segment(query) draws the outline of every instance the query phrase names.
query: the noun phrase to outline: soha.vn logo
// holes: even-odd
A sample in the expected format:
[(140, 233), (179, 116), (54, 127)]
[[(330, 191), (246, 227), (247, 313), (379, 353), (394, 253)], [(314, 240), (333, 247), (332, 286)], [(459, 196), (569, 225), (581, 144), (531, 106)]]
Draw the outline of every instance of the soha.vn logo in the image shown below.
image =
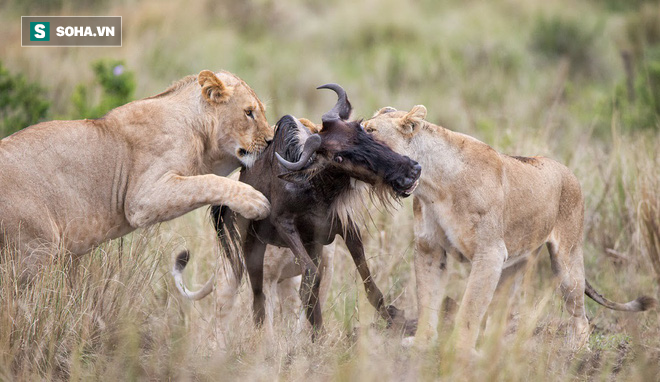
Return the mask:
[(99, 36), (104, 37), (111, 36), (115, 36), (115, 27), (98, 26), (94, 29), (89, 26), (84, 27), (80, 26), (73, 27), (71, 26), (64, 27), (59, 25), (56, 29), (56, 35), (59, 37), (65, 36), (69, 37), (73, 36), (86, 37), (95, 37)]

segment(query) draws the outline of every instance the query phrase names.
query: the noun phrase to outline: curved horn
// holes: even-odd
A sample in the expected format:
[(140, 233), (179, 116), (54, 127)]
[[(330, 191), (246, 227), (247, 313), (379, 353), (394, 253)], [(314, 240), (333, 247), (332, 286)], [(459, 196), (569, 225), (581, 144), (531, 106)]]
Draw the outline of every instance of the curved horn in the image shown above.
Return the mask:
[(322, 116), (322, 121), (324, 122), (330, 120), (338, 119), (347, 120), (351, 114), (352, 108), (345, 91), (342, 87), (334, 83), (330, 83), (318, 87), (317, 89), (330, 89), (336, 92), (338, 96), (338, 100), (334, 107), (329, 111)]
[(293, 163), (288, 161), (280, 156), (277, 152), (275, 154), (279, 162), (287, 169), (291, 171), (296, 171), (300, 170), (305, 167), (305, 166), (311, 157), (321, 145), (322, 139), (318, 134), (314, 134), (309, 136), (305, 142), (302, 153), (300, 158), (297, 162)]

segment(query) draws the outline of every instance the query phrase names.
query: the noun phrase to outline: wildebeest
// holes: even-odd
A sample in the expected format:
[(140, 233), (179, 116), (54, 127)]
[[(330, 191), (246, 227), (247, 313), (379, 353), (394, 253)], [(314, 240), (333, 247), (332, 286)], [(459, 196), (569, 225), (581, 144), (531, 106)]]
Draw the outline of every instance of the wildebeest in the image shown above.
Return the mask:
[[(421, 166), (409, 158), (398, 154), (365, 132), (359, 121), (348, 121), (352, 108), (345, 91), (335, 83), (319, 87), (333, 90), (339, 95), (336, 105), (322, 116), (322, 129), (317, 133), (312, 133), (295, 117), (287, 114), (277, 122), (273, 142), (253, 166), (241, 171), (240, 180), (260, 191), (270, 200), (272, 209), (269, 218), (261, 221), (247, 220), (237, 215), (225, 206), (212, 206), (212, 218), (225, 254), (230, 254), (232, 270), (239, 280), (243, 272), (242, 253), (254, 296), (253, 305), (254, 319), (259, 325), (264, 320), (263, 267), (264, 252), (267, 244), (290, 248), (302, 270), (303, 277), (300, 293), (307, 317), (315, 331), (322, 327), (322, 318), (318, 301), (320, 280), (317, 266), (322, 246), (333, 242), (337, 234), (343, 238), (363, 281), (369, 301), (389, 324), (403, 320), (403, 313), (393, 306), (385, 304), (383, 295), (372, 278), (366, 260), (360, 231), (354, 215), (365, 190), (370, 190), (376, 199), (386, 202), (389, 197), (407, 197), (415, 190), (421, 171)], [(178, 256), (175, 274), (182, 271), (188, 260), (187, 253)], [(232, 246), (240, 236), (242, 250), (234, 251)]]

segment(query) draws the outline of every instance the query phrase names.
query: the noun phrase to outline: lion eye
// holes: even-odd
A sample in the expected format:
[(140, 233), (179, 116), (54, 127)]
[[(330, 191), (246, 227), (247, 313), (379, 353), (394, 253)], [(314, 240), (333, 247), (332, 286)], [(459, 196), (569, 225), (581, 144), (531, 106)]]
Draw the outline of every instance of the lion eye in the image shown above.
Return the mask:
[(253, 110), (249, 109), (245, 110), (246, 117), (247, 116), (253, 119), (255, 118), (254, 115), (254, 114)]

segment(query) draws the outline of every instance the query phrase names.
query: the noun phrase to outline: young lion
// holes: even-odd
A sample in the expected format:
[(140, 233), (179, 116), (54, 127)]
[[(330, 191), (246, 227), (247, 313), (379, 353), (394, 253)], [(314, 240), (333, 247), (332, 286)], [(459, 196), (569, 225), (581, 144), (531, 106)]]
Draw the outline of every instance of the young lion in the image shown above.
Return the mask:
[(23, 256), (30, 275), (44, 259), (62, 249), (79, 256), (103, 242), (126, 234), (136, 229), (172, 219), (207, 204), (225, 204), (250, 219), (266, 218), (270, 209), (269, 201), (251, 186), (223, 177), (242, 164), (249, 166), (273, 138), (273, 130), (266, 121), (264, 107), (252, 89), (237, 76), (225, 71), (214, 73), (206, 69), (196, 76), (185, 77), (160, 94), (120, 106), (97, 120), (55, 121), (41, 123), (24, 129), (0, 141), (0, 247)]
[(584, 202), (578, 181), (568, 168), (551, 159), (540, 157), (514, 157), (498, 153), (487, 145), (469, 136), (454, 132), (425, 121), (426, 108), (420, 105), (407, 112), (385, 107), (363, 124), (366, 130), (398, 152), (410, 156), (422, 165), (423, 171), (413, 201), (416, 243), (415, 266), (419, 312), (419, 325), (415, 340), (422, 343), (436, 336), (437, 314), (445, 286), (447, 253), (461, 260), (470, 260), (472, 265), (465, 292), (456, 317), (457, 346), (462, 353), (474, 349), (481, 320), (492, 298), (504, 266), (539, 250), (547, 243), (553, 270), (558, 277), (566, 308), (571, 317), (573, 346), (582, 347), (588, 339), (589, 328), (584, 305), (584, 293), (600, 304), (614, 310), (643, 311), (656, 306), (657, 300), (645, 296), (624, 304), (610, 302), (596, 292), (585, 279), (582, 249)]

